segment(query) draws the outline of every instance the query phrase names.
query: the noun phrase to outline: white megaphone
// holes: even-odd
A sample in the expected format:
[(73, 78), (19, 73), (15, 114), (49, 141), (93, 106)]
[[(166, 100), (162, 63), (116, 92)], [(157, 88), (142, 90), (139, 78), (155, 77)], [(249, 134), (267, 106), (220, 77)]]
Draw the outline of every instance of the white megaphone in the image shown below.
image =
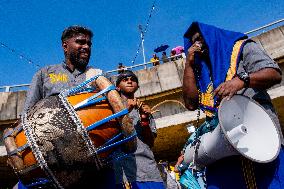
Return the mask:
[(261, 163), (265, 163), (273, 161), (279, 154), (281, 144), (279, 131), (272, 119), (258, 103), (244, 96), (239, 95), (235, 95), (229, 100), (223, 98), (218, 111), (219, 125), (211, 132), (203, 134), (200, 139), (200, 142), (193, 146), (188, 146), (185, 151), (184, 156), (184, 163), (188, 164), (193, 162), (194, 166), (198, 168), (204, 167), (222, 158), (234, 155), (241, 155), (253, 161)]

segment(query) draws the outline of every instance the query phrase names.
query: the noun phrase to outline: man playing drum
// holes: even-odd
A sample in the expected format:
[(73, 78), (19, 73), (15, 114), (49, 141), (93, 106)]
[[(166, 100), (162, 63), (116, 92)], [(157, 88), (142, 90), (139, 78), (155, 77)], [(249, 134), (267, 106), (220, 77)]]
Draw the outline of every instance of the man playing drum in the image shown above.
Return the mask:
[(102, 73), (101, 70), (88, 67), (89, 60), (91, 53), (91, 47), (92, 43), (91, 41), (93, 34), (89, 29), (79, 26), (71, 26), (64, 30), (61, 38), (63, 51), (64, 51), (65, 58), (64, 62), (60, 64), (52, 65), (45, 67), (41, 69), (34, 75), (29, 91), (28, 91), (24, 109), (26, 111), (36, 103), (40, 100), (49, 96), (55, 95), (59, 94), (62, 90), (71, 88), (78, 85), (86, 80), (86, 72), (91, 69), (95, 72), (93, 76)]
[[(86, 79), (102, 73), (101, 69), (95, 69), (88, 66), (89, 60), (91, 54), (92, 38), (93, 34), (91, 30), (81, 26), (70, 26), (64, 30), (61, 37), (62, 43), (62, 47), (64, 51), (65, 59), (63, 63), (49, 66), (42, 68), (33, 76), (32, 83), (28, 92), (24, 108), (25, 112), (35, 105), (40, 100), (50, 96), (58, 95), (62, 91), (73, 87), (78, 85), (86, 80)], [(113, 172), (111, 168), (102, 168), (99, 173), (93, 176), (94, 180), (93, 181), (97, 188), (114, 188), (114, 176)], [(19, 188), (25, 187), (19, 181)]]

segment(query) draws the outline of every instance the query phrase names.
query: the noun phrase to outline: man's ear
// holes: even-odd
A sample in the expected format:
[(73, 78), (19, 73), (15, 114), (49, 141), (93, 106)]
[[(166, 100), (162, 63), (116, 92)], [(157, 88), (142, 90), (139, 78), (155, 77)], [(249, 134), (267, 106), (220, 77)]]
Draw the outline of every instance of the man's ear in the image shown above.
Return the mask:
[(116, 89), (119, 93), (121, 89), (120, 88), (120, 87), (117, 86)]
[(68, 45), (66, 41), (62, 42), (62, 47), (64, 51), (65, 54), (67, 51), (67, 47)]
[(134, 94), (139, 88), (139, 85), (137, 83), (137, 87), (135, 91), (134, 90)]

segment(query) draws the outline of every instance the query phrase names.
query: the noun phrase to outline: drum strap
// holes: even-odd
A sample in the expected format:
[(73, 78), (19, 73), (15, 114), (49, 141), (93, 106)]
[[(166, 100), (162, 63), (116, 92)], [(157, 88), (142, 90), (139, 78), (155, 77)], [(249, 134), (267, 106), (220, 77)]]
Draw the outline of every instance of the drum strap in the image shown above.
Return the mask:
[(111, 115), (112, 116), (109, 116), (91, 125), (86, 128), (88, 132), (89, 131), (90, 131), (103, 124), (113, 119), (120, 117), (129, 113), (128, 110), (129, 109), (125, 109), (121, 111)]
[(95, 99), (102, 95), (112, 90), (115, 90), (116, 89), (114, 85), (112, 85), (108, 87), (103, 90), (102, 90), (94, 95), (79, 103), (74, 106), (74, 109), (77, 110), (81, 108), (83, 108), (94, 104), (107, 98), (105, 97), (101, 97), (103, 98)]
[(16, 149), (12, 151), (7, 151), (7, 154), (8, 156), (17, 155), (21, 156), (21, 152), (30, 146), (29, 145), (27, 142), (25, 145), (21, 146)]
[[(21, 124), (19, 125), (15, 128), (12, 130), (10, 130), (4, 134), (3, 139), (4, 140), (8, 138), (9, 137), (13, 137), (13, 138), (17, 136), (17, 134), (21, 132), (23, 129), (22, 125)], [(12, 151), (7, 150), (7, 155), (9, 156), (16, 155), (21, 156), (21, 152), (30, 146), (29, 145), (27, 142), (25, 145), (21, 146), (16, 149)]]
[(101, 73), (100, 75), (96, 75), (96, 76), (89, 79), (85, 81), (79, 85), (73, 88), (63, 92), (64, 94), (62, 95), (67, 96), (74, 94), (78, 92), (85, 86), (89, 83), (95, 80), (99, 77), (102, 76)]
[(110, 149), (111, 148), (118, 146), (122, 144), (130, 141), (134, 139), (137, 135), (136, 133), (133, 134), (119, 141), (113, 143), (106, 146), (104, 146), (102, 147), (97, 150), (97, 153), (100, 153)]
[(5, 133), (4, 137), (3, 135), (3, 140), (4, 140), (8, 137), (14, 137), (23, 130), (23, 129), (22, 125), (17, 126), (15, 129), (14, 129)]
[(89, 137), (88, 133), (85, 128), (84, 128), (82, 123), (79, 118), (76, 112), (69, 102), (68, 101), (66, 97), (65, 95), (64, 97), (64, 93), (60, 93), (59, 96), (60, 100), (65, 108), (67, 109), (70, 116), (73, 120), (77, 126), (77, 130), (81, 132), (83, 139), (84, 140), (86, 145), (88, 149), (90, 154), (93, 155), (94, 155), (97, 164), (96, 165), (98, 169), (102, 167), (102, 162), (100, 162), (99, 157), (98, 157), (96, 149), (91, 140)]
[(106, 142), (103, 146), (106, 146), (114, 142), (123, 137), (123, 135), (124, 134), (120, 133), (118, 134), (111, 139)]

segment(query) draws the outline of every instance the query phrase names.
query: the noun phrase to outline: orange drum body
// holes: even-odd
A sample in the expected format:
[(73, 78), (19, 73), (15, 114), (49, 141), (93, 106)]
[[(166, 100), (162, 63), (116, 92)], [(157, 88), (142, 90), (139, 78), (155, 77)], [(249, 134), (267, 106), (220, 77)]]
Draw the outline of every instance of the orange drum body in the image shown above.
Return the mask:
[[(114, 89), (106, 78), (99, 76), (93, 84), (101, 91), (109, 87), (109, 89), (102, 93), (89, 92), (77, 92), (78, 88), (81, 91), (81, 85), (75, 90), (65, 92), (57, 96), (52, 96), (40, 101), (25, 114), (16, 128), (10, 128), (5, 130), (4, 135), (4, 140), (7, 152), (9, 157), (8, 162), (14, 169), (23, 183), (31, 187), (52, 188), (83, 188), (92, 184), (92, 176), (96, 173), (103, 167), (108, 165), (114, 157), (112, 152), (120, 145), (128, 143), (135, 138), (134, 129), (132, 125), (124, 115), (128, 112), (124, 107), (118, 94)], [(96, 95), (96, 98), (91, 99)]]
[[(76, 112), (85, 128), (96, 122), (114, 114), (113, 110), (108, 102), (109, 101), (104, 100), (104, 101), (88, 107), (86, 107), (76, 111)], [(89, 136), (93, 143), (96, 147), (102, 146), (107, 141), (121, 132), (121, 129), (117, 120), (113, 119), (108, 122), (89, 132), (88, 131)], [(83, 94), (74, 95), (67, 97), (68, 100), (72, 106), (74, 106), (78, 103), (82, 101), (95, 94), (96, 93), (81, 93)], [(105, 157), (111, 152), (109, 152), (98, 155), (101, 157)]]

